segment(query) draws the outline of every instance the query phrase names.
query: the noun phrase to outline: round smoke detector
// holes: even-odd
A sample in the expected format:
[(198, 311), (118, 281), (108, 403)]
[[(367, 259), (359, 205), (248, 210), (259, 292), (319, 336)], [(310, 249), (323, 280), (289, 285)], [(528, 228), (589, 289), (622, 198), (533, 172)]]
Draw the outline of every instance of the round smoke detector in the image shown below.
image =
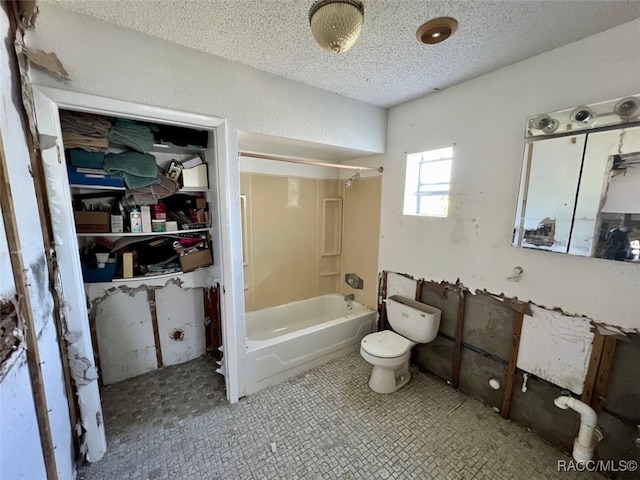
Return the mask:
[(451, 17), (439, 17), (428, 21), (419, 27), (416, 33), (416, 36), (419, 42), (426, 44), (437, 44), (447, 39), (457, 30), (458, 24), (457, 20)]

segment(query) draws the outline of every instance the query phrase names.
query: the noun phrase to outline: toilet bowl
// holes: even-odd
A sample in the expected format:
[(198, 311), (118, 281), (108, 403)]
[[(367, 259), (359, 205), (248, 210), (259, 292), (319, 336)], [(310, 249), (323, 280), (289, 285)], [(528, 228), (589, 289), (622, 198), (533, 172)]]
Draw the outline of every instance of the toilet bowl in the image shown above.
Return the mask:
[(393, 330), (384, 330), (367, 335), (362, 339), (360, 353), (363, 358), (374, 367), (369, 382), (369, 386), (374, 392), (386, 394), (394, 392), (406, 385), (410, 381), (409, 364), (411, 348), (419, 343), (429, 343), (436, 337), (439, 327), (441, 312), (435, 308), (417, 301), (399, 296), (393, 296), (384, 300), (387, 306), (387, 318)]
[(411, 349), (416, 344), (390, 330), (386, 330), (366, 335), (361, 342), (361, 356), (374, 367), (369, 382), (370, 389), (378, 393), (391, 393), (406, 385), (410, 379), (409, 364)]

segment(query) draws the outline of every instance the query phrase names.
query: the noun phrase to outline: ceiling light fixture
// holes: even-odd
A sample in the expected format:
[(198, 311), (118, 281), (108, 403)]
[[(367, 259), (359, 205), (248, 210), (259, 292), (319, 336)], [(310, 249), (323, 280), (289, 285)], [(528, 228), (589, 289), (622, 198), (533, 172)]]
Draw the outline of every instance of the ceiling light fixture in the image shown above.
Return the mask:
[(356, 42), (361, 32), (364, 19), (364, 5), (358, 0), (317, 0), (311, 7), (309, 13), (310, 26), (314, 37), (319, 45), (325, 50), (336, 53), (344, 52), (350, 49)]
[(458, 24), (456, 19), (449, 17), (439, 17), (428, 21), (419, 27), (416, 33), (416, 36), (419, 42), (426, 44), (434, 44), (442, 42), (448, 38), (457, 30)]

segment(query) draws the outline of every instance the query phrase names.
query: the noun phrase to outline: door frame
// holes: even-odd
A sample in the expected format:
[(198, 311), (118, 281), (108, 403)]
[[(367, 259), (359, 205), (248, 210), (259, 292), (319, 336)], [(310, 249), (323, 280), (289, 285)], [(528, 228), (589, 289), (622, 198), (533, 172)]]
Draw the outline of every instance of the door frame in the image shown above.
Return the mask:
[[(78, 248), (58, 111), (63, 108), (112, 116), (127, 117), (180, 126), (201, 128), (215, 132), (215, 171), (210, 172), (210, 189), (214, 196), (219, 217), (219, 228), (211, 227), (221, 251), (221, 257), (216, 263), (211, 283), (221, 283), (222, 300), (221, 305), (224, 360), (223, 370), (225, 377), (227, 400), (234, 404), (245, 394), (245, 327), (240, 206), (240, 183), (236, 134), (226, 119), (107, 98), (37, 85), (32, 85), (34, 106), (47, 188), (47, 195), (51, 211), (55, 246), (64, 298), (63, 302), (68, 332), (72, 334), (67, 340), (77, 355), (95, 366), (81, 266), (78, 255)], [(85, 430), (86, 458), (90, 463), (100, 460), (106, 452), (106, 442), (98, 382), (94, 380), (82, 385), (76, 384), (82, 424)]]

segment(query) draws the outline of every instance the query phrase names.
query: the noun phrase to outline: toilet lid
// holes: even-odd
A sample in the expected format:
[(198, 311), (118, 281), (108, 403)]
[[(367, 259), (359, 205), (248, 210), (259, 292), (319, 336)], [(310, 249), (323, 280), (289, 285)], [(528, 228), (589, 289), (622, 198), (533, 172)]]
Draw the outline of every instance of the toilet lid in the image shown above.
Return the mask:
[(384, 330), (382, 331), (370, 334), (364, 337), (361, 342), (361, 348), (370, 355), (381, 358), (389, 358), (401, 356), (409, 350), (412, 344), (409, 340), (390, 330)]

